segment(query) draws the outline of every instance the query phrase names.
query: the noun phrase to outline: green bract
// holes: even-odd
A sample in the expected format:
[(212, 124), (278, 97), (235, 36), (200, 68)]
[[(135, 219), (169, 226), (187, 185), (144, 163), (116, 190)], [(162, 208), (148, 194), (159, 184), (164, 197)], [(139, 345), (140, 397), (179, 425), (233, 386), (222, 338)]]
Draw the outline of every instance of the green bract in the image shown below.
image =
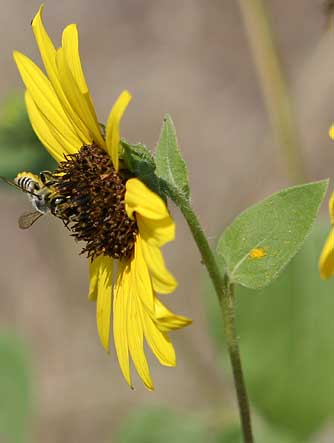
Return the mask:
[(160, 183), (155, 173), (156, 167), (155, 162), (153, 156), (149, 150), (145, 145), (141, 144), (137, 144), (133, 145), (122, 139), (121, 142), (122, 150), (121, 159), (125, 164), (125, 168), (127, 169), (137, 177), (151, 189), (156, 193), (161, 195)]
[(185, 200), (189, 200), (190, 192), (188, 180), (188, 175), (186, 165), (180, 153), (177, 141), (175, 128), (171, 117), (167, 114), (164, 119), (164, 120), (156, 153), (156, 174), (167, 186), (166, 193), (169, 194), (168, 188), (175, 194), (177, 194)]
[(297, 252), (311, 229), (325, 194), (328, 184), (328, 180), (288, 188), (276, 193), (240, 214), (220, 237), (217, 248), (217, 254), (222, 256), (225, 263), (225, 269), (231, 281), (253, 289), (264, 287), (274, 280)]

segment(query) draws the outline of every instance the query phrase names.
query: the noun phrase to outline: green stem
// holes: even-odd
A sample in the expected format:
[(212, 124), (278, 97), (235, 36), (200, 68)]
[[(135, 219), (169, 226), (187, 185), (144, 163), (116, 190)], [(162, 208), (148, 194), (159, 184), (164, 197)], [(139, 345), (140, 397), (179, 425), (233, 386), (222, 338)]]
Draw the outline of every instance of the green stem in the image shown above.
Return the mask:
[(235, 312), (234, 289), (232, 284), (227, 279), (225, 282), (226, 292), (226, 296), (221, 298), (220, 302), (221, 302), (223, 316), (224, 320), (225, 332), (226, 337), (229, 337), (228, 350), (232, 366), (233, 373), (239, 408), (244, 438), (245, 443), (253, 443), (250, 411), (245, 382), (243, 374), (240, 353), (236, 330), (235, 323)]
[(222, 312), (224, 324), (224, 330), (230, 359), (232, 368), (237, 397), (244, 443), (253, 443), (249, 403), (242, 368), (235, 323), (234, 302), (233, 287), (229, 280), (227, 274), (223, 279), (215, 257), (202, 228), (188, 201), (183, 198), (176, 192), (169, 188), (169, 194), (180, 209), (188, 224), (202, 257), (202, 260), (207, 269), (218, 297)]

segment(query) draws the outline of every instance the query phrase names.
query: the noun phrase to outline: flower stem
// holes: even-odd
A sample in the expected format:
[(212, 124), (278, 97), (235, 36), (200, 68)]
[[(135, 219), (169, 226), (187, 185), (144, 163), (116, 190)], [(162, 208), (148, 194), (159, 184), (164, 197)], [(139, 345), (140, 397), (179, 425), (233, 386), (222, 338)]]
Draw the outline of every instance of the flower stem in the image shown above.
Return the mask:
[(225, 284), (226, 292), (224, 297), (221, 297), (220, 301), (224, 320), (224, 330), (225, 334), (228, 339), (228, 350), (232, 366), (233, 373), (238, 402), (239, 409), (244, 439), (244, 443), (253, 443), (253, 440), (251, 422), (250, 411), (246, 388), (242, 367), (239, 347), (235, 325), (235, 313), (234, 290), (233, 285), (226, 279)]
[(218, 297), (222, 312), (224, 324), (224, 328), (233, 374), (237, 397), (244, 443), (253, 443), (249, 403), (242, 368), (235, 323), (234, 301), (233, 286), (226, 275), (222, 277), (220, 270), (215, 257), (202, 228), (188, 201), (185, 201), (185, 199), (172, 189), (167, 189), (170, 196), (180, 209), (188, 224), (202, 257), (203, 263), (206, 267), (213, 284)]

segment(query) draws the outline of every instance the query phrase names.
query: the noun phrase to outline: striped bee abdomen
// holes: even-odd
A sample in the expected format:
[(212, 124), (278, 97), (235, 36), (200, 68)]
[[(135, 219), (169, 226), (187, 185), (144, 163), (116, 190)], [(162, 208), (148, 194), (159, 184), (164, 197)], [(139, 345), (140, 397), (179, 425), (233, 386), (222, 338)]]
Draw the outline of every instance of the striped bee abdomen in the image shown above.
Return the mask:
[(23, 190), (26, 191), (31, 192), (35, 190), (37, 191), (40, 190), (40, 181), (38, 176), (34, 174), (27, 172), (20, 172), (13, 181)]

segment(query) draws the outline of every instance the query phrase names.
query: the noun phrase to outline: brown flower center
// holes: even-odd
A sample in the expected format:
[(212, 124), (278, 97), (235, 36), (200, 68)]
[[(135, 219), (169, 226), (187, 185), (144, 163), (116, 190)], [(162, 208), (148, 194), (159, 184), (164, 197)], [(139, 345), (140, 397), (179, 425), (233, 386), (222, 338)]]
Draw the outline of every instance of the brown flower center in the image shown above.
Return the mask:
[(77, 241), (85, 241), (86, 245), (80, 253), (86, 253), (89, 258), (93, 259), (100, 255), (110, 256), (116, 259), (124, 257), (128, 258), (132, 255), (138, 229), (136, 221), (130, 219), (126, 213), (124, 200), (126, 179), (116, 172), (107, 153), (98, 146), (94, 144), (83, 146), (78, 153), (64, 156), (66, 161), (62, 161), (51, 176), (49, 184), (55, 191), (59, 197), (56, 208), (53, 213), (63, 221)]

